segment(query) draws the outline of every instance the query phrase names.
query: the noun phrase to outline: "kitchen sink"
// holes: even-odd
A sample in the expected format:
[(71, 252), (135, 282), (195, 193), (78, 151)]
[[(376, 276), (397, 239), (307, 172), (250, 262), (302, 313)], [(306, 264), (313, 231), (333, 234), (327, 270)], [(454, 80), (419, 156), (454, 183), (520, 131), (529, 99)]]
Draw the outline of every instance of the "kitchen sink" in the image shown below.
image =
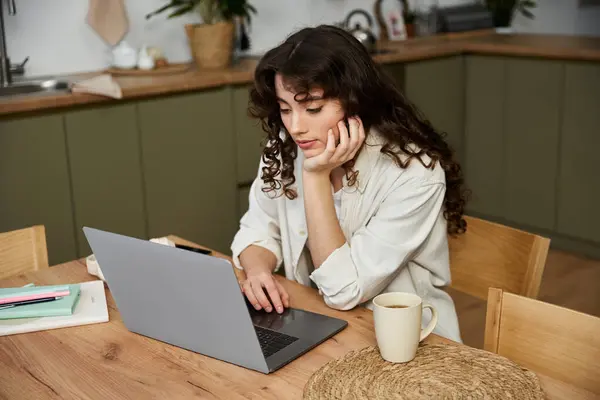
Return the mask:
[(0, 87), (0, 98), (7, 97), (28, 95), (51, 94), (66, 93), (70, 91), (70, 84), (68, 81), (51, 79), (46, 80), (26, 81), (15, 82), (7, 86)]

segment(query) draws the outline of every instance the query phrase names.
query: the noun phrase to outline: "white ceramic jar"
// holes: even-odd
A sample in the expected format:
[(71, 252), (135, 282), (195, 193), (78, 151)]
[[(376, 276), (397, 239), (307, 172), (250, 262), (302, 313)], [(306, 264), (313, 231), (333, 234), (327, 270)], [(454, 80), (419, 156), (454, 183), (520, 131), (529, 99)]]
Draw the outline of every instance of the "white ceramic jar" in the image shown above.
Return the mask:
[(131, 46), (124, 40), (114, 47), (112, 51), (113, 61), (113, 66), (124, 69), (131, 69), (136, 67), (138, 60), (137, 53), (136, 49)]

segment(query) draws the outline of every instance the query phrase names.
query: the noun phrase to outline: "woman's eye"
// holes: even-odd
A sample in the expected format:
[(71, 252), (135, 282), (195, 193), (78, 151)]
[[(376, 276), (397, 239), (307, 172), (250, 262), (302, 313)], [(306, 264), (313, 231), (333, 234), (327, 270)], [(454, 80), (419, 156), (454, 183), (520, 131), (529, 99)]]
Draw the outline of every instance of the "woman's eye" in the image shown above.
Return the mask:
[(316, 114), (320, 112), (322, 109), (322, 107), (317, 107), (319, 108), (311, 108), (307, 109), (307, 112), (312, 114)]
[(287, 114), (292, 110), (286, 109), (280, 109), (280, 113), (283, 114)]

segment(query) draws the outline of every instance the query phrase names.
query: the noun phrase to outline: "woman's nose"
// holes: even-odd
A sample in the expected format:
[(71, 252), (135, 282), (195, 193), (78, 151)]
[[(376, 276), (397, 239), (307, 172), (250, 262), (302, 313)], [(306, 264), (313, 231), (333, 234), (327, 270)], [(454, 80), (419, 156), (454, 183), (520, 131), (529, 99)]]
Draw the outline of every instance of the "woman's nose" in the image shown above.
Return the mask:
[(306, 132), (306, 129), (304, 119), (299, 113), (295, 113), (292, 115), (291, 122), (291, 134), (298, 135)]

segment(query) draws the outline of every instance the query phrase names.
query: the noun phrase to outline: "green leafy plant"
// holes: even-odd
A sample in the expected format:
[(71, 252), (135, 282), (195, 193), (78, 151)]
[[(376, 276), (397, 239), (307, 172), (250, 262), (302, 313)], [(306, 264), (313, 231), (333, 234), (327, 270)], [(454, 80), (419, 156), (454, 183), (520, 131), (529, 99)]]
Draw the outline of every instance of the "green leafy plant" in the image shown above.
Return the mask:
[(198, 12), (202, 18), (203, 22), (207, 24), (213, 24), (222, 21), (230, 21), (235, 17), (240, 17), (246, 19), (250, 24), (251, 18), (251, 14), (256, 14), (256, 9), (245, 0), (170, 0), (168, 3), (156, 10), (146, 15), (146, 19), (170, 10), (168, 18), (174, 18), (186, 14), (194, 12)]
[(519, 12), (524, 16), (530, 19), (534, 19), (534, 15), (530, 9), (535, 8), (537, 5), (535, 1), (531, 0), (486, 0), (487, 7), (492, 13), (495, 26), (509, 26), (515, 11)]

